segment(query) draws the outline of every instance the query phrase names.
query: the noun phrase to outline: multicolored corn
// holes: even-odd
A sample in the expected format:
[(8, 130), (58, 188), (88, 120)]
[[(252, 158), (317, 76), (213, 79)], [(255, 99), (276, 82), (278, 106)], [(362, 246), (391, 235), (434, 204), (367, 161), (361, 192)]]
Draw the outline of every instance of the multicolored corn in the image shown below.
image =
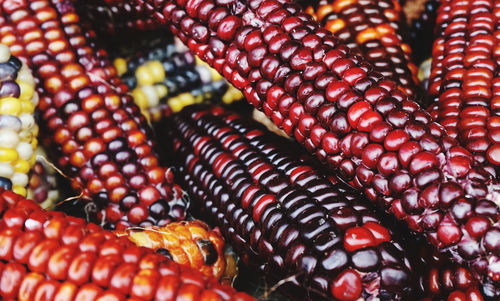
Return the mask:
[[(500, 282), (500, 215), (499, 211), (500, 187), (496, 179), (495, 170), (476, 161), (472, 154), (446, 133), (444, 128), (433, 121), (430, 115), (398, 88), (396, 83), (383, 77), (362, 57), (354, 54), (328, 31), (322, 28), (292, 0), (198, 1), (193, 0), (143, 1), (135, 0), (136, 8), (149, 7), (157, 23), (166, 24), (191, 50), (221, 73), (236, 87), (244, 91), (247, 101), (261, 110), (289, 135), (293, 137), (344, 180), (365, 193), (368, 199), (403, 221), (414, 231), (424, 234), (428, 241), (455, 261), (466, 264), (484, 282)], [(108, 0), (111, 5), (122, 0)]]
[(190, 267), (201, 271), (205, 276), (220, 279), (225, 271), (224, 240), (218, 232), (211, 230), (208, 225), (199, 220), (189, 221), (175, 222), (163, 227), (154, 226), (142, 228), (130, 228), (123, 231), (114, 232), (119, 236), (125, 236), (136, 245), (154, 250), (170, 258), (181, 265)]
[(6, 45), (0, 44), (0, 187), (13, 191), (26, 197), (29, 178), (29, 173), (35, 162), (35, 156), (34, 151), (37, 146), (38, 125), (35, 123), (34, 114), (35, 108), (39, 100), (37, 93), (35, 91), (35, 83), (31, 73), (25, 64), (20, 61), (17, 57), (10, 54), (10, 50)]
[(29, 181), (27, 194), (27, 198), (36, 201), (44, 209), (51, 210), (55, 207), (60, 196), (57, 184), (56, 170), (51, 166), (42, 158), (47, 158), (46, 152), (40, 147), (38, 147), (35, 152), (37, 157), (35, 164), (32, 169)]
[(159, 164), (152, 137), (152, 131), (128, 92), (127, 87), (117, 77), (116, 70), (108, 60), (106, 52), (94, 49), (93, 32), (82, 28), (71, 4), (67, 2), (41, 0), (21, 2), (8, 0), (2, 2), (2, 16), (0, 20), (0, 41), (8, 45), (13, 53), (26, 61), (38, 80), (39, 104), (43, 145), (49, 149), (54, 162), (72, 181), (74, 188), (82, 191), (85, 198), (91, 199), (99, 205), (99, 222), (110, 228), (122, 229), (134, 225), (145, 226), (155, 224), (162, 226), (173, 220), (184, 219), (187, 205), (180, 188), (173, 181), (173, 174)]
[(438, 37), (433, 46), (433, 57), (431, 75), (429, 81), (429, 93), (435, 102), (430, 109), (431, 115), (446, 128), (449, 135), (459, 140), (465, 148), (473, 154), (476, 160), (482, 162), (486, 161), (494, 165), (500, 165), (500, 22), (500, 3), (496, 1), (468, 1), (449, 0), (441, 2), (438, 13), (436, 29)]
[(393, 300), (405, 300), (404, 296), (414, 292), (412, 273), (414, 269), (398, 243), (394, 241), (391, 232), (380, 223), (371, 207), (361, 201), (362, 197), (346, 185), (323, 174), (307, 162), (307, 157), (290, 142), (266, 131), (255, 122), (247, 122), (236, 115), (225, 112), (220, 108), (199, 108), (189, 107), (164, 124), (161, 128), (173, 143), (172, 154), (195, 206), (201, 214), (218, 226), (223, 234), (246, 263), (259, 267), (274, 281), (293, 277), (284, 287), (297, 300), (321, 300), (331, 298), (338, 300), (354, 300), (378, 297)]
[(186, 105), (208, 101), (220, 101), (229, 104), (242, 98), (242, 93), (227, 82), (219, 73), (197, 58), (191, 52), (177, 48), (174, 44), (163, 45), (131, 58), (118, 58), (113, 61), (121, 78), (129, 87), (136, 103), (151, 122), (157, 122), (163, 117), (179, 111)]
[(414, 60), (419, 64), (427, 58), (431, 56), (432, 52), (432, 45), (434, 41), (434, 31), (436, 23), (437, 11), (439, 6), (440, 0), (427, 0), (425, 3), (424, 8), (419, 17), (412, 22), (411, 26), (409, 43), (411, 47)]
[(418, 91), (419, 83), (417, 75), (418, 69), (412, 61), (410, 46), (402, 41), (400, 26), (405, 23), (399, 2), (395, 0), (322, 0), (315, 7), (309, 6), (306, 11), (350, 48), (356, 51), (360, 51), (373, 66), (375, 70), (398, 83), (408, 95), (415, 96)]
[(87, 300), (91, 301), (120, 300), (254, 300), (245, 294), (237, 292), (229, 286), (220, 285), (215, 278), (205, 277), (198, 271), (179, 265), (163, 255), (146, 248), (138, 247), (124, 237), (118, 237), (94, 224), (88, 224), (82, 219), (67, 216), (60, 212), (42, 210), (36, 203), (11, 192), (0, 189), (0, 206), (3, 216), (0, 222), (0, 294), (1, 300)]

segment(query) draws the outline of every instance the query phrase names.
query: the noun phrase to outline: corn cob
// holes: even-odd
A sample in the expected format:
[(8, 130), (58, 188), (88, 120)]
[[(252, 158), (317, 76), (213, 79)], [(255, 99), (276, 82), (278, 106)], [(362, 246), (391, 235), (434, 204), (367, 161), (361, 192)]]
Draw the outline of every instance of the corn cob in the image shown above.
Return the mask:
[(143, 247), (155, 250), (165, 255), (183, 266), (188, 266), (201, 271), (207, 277), (211, 276), (220, 279), (225, 271), (224, 244), (224, 240), (218, 232), (210, 230), (208, 226), (200, 220), (175, 222), (163, 227), (158, 227), (132, 228), (115, 232), (119, 236), (125, 236), (137, 245)]
[[(290, 156), (291, 151), (281, 151), (282, 147), (289, 149), (289, 144), (273, 143), (278, 137), (268, 134), (254, 124), (245, 124), (235, 115), (230, 115), (219, 109), (197, 109), (187, 108), (161, 128), (174, 144), (175, 161), (180, 163), (178, 167), (185, 181), (185, 185), (202, 215), (217, 225), (245, 262), (259, 266), (275, 281), (299, 274), (295, 284), (306, 288), (306, 292), (295, 292), (299, 287), (291, 289), (296, 300), (322, 300), (326, 297), (341, 300), (376, 297), (399, 300), (412, 291), (411, 273), (413, 269), (398, 243), (393, 241), (391, 234), (373, 214), (372, 210), (360, 201), (360, 196), (343, 184), (335, 183), (296, 156)], [(389, 257), (398, 259), (390, 262)]]
[(11, 55), (8, 47), (4, 45), (0, 45), (0, 187), (14, 191), (19, 194), (26, 196), (26, 188), (28, 184), (28, 174), (34, 163), (35, 159), (34, 150), (37, 144), (38, 127), (34, 119), (34, 111), (38, 101), (38, 96), (34, 89), (35, 84), (33, 77), (27, 67), (16, 57)]
[(429, 81), (429, 93), (436, 103), (430, 108), (431, 115), (447, 129), (449, 135), (457, 139), (480, 161), (487, 161), (494, 165), (500, 165), (500, 90), (499, 86), (500, 80), (499, 68), (500, 60), (500, 16), (498, 12), (500, 8), (500, 3), (495, 1), (441, 1), (436, 28), (438, 37), (433, 46), (433, 58), (431, 75)]
[(437, 12), (439, 5), (439, 0), (427, 0), (424, 5), (424, 9), (418, 18), (413, 21), (411, 25), (410, 36), (409, 42), (412, 50), (412, 54), (415, 62), (420, 64), (425, 59), (431, 56), (434, 33), (434, 29), (436, 24)]
[(60, 196), (57, 184), (56, 172), (42, 157), (46, 158), (47, 156), (45, 151), (40, 146), (36, 150), (37, 159), (34, 166), (33, 166), (29, 181), (27, 194), (27, 198), (39, 203), (42, 208), (48, 210), (52, 210), (55, 206)]
[(128, 59), (118, 58), (114, 60), (114, 64), (118, 71), (121, 78), (130, 89), (136, 103), (151, 121), (156, 122), (166, 115), (180, 111), (184, 106), (205, 101), (220, 101), (229, 104), (242, 98), (241, 92), (230, 85), (213, 69), (197, 58), (189, 51), (178, 51), (174, 44), (167, 44), (167, 48), (163, 45)]
[(23, 2), (3, 1), (0, 39), (11, 47), (12, 51), (25, 59), (34, 71), (39, 83), (40, 102), (38, 106), (43, 124), (44, 145), (48, 146), (57, 166), (72, 179), (74, 187), (83, 191), (84, 197), (94, 199), (102, 209), (99, 216), (108, 227), (122, 229), (131, 225), (164, 225), (170, 221), (184, 219), (186, 206), (180, 187), (173, 183), (173, 174), (159, 165), (151, 138), (152, 132), (143, 116), (127, 92), (127, 88), (118, 78), (104, 51), (95, 51), (87, 41), (93, 39), (92, 32), (82, 30), (78, 24), (78, 18), (69, 3), (61, 4), (55, 0), (53, 4), (44, 0)]
[(398, 83), (408, 95), (416, 96), (419, 83), (417, 75), (418, 69), (412, 61), (410, 46), (402, 41), (400, 26), (404, 26), (405, 21), (402, 14), (400, 4), (395, 0), (321, 0), (316, 8), (310, 6), (306, 11), (310, 14), (350, 48), (361, 52), (374, 68), (385, 76), (392, 79)]
[[(405, 222), (412, 230), (424, 234), (429, 241), (455, 261), (462, 262), (475, 271), (483, 282), (500, 280), (500, 248), (497, 243), (500, 237), (498, 200), (500, 196), (494, 169), (473, 160), (473, 156), (448, 135), (442, 126), (433, 122), (430, 115), (398, 89), (395, 82), (383, 78), (361, 57), (354, 55), (328, 31), (321, 28), (291, 0), (203, 1), (148, 1), (134, 1), (138, 10), (147, 8), (158, 24), (166, 24), (191, 50), (221, 73), (237, 88), (243, 90), (247, 101), (264, 112), (290, 136), (294, 137), (321, 161), (342, 178), (364, 192), (370, 200)], [(120, 0), (108, 0), (111, 7)]]
[(179, 265), (164, 256), (146, 248), (137, 247), (125, 237), (120, 238), (94, 224), (87, 224), (81, 219), (67, 216), (59, 212), (44, 211), (35, 203), (9, 191), (0, 190), (0, 207), (4, 217), (0, 222), (0, 297), (5, 300), (148, 300), (252, 300), (252, 298), (229, 287), (218, 284), (215, 278), (206, 278), (199, 272)]

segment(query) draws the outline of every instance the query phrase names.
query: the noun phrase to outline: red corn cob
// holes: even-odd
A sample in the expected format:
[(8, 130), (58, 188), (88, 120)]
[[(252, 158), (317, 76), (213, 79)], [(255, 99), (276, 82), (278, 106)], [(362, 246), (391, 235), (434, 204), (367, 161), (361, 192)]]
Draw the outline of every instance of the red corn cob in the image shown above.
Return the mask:
[(180, 266), (164, 256), (146, 248), (137, 247), (125, 237), (118, 238), (111, 232), (106, 231), (94, 224), (87, 224), (81, 219), (67, 216), (59, 212), (44, 211), (35, 203), (9, 191), (0, 190), (0, 206), (3, 216), (0, 225), (0, 297), (4, 300), (123, 300), (253, 300), (249, 296), (234, 291), (231, 287), (218, 284), (215, 278), (205, 278), (200, 272)]
[(415, 96), (418, 91), (419, 82), (417, 77), (418, 67), (412, 62), (410, 46), (402, 41), (400, 26), (405, 22), (399, 3), (395, 0), (323, 0), (315, 7), (309, 6), (306, 11), (350, 48), (363, 54), (367, 60), (373, 65), (375, 70), (398, 83), (408, 95)]
[(207, 277), (211, 276), (220, 279), (223, 275), (225, 269), (224, 246), (224, 240), (218, 232), (209, 229), (208, 225), (199, 220), (189, 221), (175, 222), (163, 227), (158, 227), (132, 228), (115, 232), (119, 236), (125, 236), (136, 245), (149, 248), (166, 255), (179, 264), (199, 270)]
[(108, 227), (124, 228), (130, 225), (163, 225), (172, 220), (183, 219), (186, 205), (179, 187), (173, 183), (173, 175), (159, 164), (151, 137), (152, 132), (124, 85), (118, 78), (115, 70), (103, 50), (94, 50), (92, 42), (93, 32), (80, 29), (77, 17), (70, 3), (41, 0), (28, 2), (2, 1), (2, 13), (0, 39), (9, 45), (13, 52), (26, 60), (38, 79), (38, 90), (41, 98), (39, 108), (43, 122), (42, 132), (45, 145), (49, 146), (58, 166), (72, 179), (74, 187), (84, 191), (84, 196), (98, 202), (102, 209), (100, 215)]
[(500, 42), (500, 1), (469, 1), (447, 0), (440, 3), (436, 27), (438, 37), (433, 46), (433, 57), (431, 75), (429, 81), (429, 93), (436, 103), (430, 109), (431, 115), (446, 128), (449, 135), (458, 139), (480, 162), (485, 160), (494, 165), (500, 165)]
[[(408, 224), (413, 230), (424, 234), (429, 241), (456, 261), (464, 263), (485, 281), (500, 281), (500, 246), (499, 209), (496, 202), (500, 199), (494, 168), (484, 166), (474, 160), (472, 155), (447, 134), (443, 127), (433, 122), (431, 116), (399, 90), (393, 81), (383, 79), (362, 57), (354, 55), (329, 32), (321, 28), (291, 0), (217, 0), (137, 1), (133, 2), (139, 10), (147, 8), (159, 24), (166, 24), (191, 50), (221, 73), (236, 87), (242, 90), (249, 102), (266, 113), (272, 120), (344, 179), (366, 193), (369, 199)], [(108, 0), (111, 5), (121, 0)]]

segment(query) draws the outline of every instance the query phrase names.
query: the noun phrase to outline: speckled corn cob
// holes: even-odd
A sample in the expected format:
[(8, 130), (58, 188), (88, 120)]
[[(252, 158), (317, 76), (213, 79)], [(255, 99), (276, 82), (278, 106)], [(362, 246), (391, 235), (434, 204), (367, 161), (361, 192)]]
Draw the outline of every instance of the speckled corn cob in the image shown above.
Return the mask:
[(431, 55), (432, 51), (432, 46), (434, 39), (434, 32), (439, 4), (440, 0), (427, 0), (424, 5), (424, 9), (419, 17), (412, 22), (409, 42), (412, 50), (412, 54), (416, 63), (420, 63)]
[(361, 197), (346, 185), (336, 182), (320, 172), (301, 158), (302, 153), (291, 155), (297, 150), (291, 143), (265, 131), (255, 123), (246, 123), (236, 115), (228, 114), (219, 108), (209, 109), (188, 108), (161, 127), (173, 142), (175, 158), (188, 190), (201, 214), (220, 227), (223, 234), (238, 252), (244, 261), (259, 266), (275, 281), (296, 275), (296, 279), (285, 287), (295, 300), (333, 298), (340, 300), (356, 300), (377, 297), (390, 300), (405, 300), (404, 296), (414, 292), (411, 273), (413, 269), (398, 243), (394, 242), (391, 234), (374, 215), (374, 211), (361, 201)]
[(155, 122), (160, 120), (163, 116), (180, 111), (184, 106), (205, 101), (220, 101), (229, 104), (243, 97), (240, 91), (230, 85), (216, 71), (194, 56), (189, 51), (177, 50), (174, 44), (167, 44), (167, 46), (156, 47), (141, 55), (126, 59), (120, 58), (115, 59), (114, 63), (122, 79), (132, 91), (136, 103), (151, 121)]
[(380, 72), (385, 76), (392, 79), (398, 83), (408, 95), (416, 96), (419, 83), (417, 75), (418, 69), (412, 61), (410, 46), (402, 41), (400, 26), (404, 24), (400, 4), (395, 0), (322, 0), (315, 8), (309, 7), (306, 11), (314, 16), (325, 28), (329, 30), (338, 38), (352, 49), (360, 51), (373, 66), (375, 70)]
[(424, 234), (428, 241), (455, 261), (462, 262), (477, 273), (482, 282), (500, 281), (500, 217), (497, 203), (500, 198), (499, 188), (494, 169), (476, 162), (471, 154), (448, 135), (442, 126), (433, 122), (430, 115), (398, 89), (395, 82), (384, 79), (361, 57), (354, 55), (328, 31), (321, 28), (291, 0), (203, 1), (137, 1), (141, 7), (149, 7), (157, 23), (167, 25), (191, 50), (221, 73), (236, 87), (244, 91), (247, 101), (266, 113), (274, 122), (303, 145), (334, 172), (363, 192), (372, 201), (406, 223), (412, 230)]
[(430, 109), (431, 115), (447, 129), (449, 135), (458, 139), (467, 150), (474, 154), (475, 159), (482, 162), (486, 160), (492, 165), (500, 165), (500, 26), (500, 1), (467, 1), (449, 0), (441, 2), (438, 13), (436, 29), (438, 37), (433, 46), (433, 57), (431, 75), (429, 81), (429, 93), (436, 103)]
[(115, 233), (119, 236), (127, 236), (129, 240), (140, 246), (152, 249), (170, 258), (181, 265), (190, 267), (200, 271), (207, 277), (211, 276), (220, 279), (225, 271), (224, 240), (218, 232), (212, 230), (202, 221), (195, 220), (189, 221), (175, 222), (163, 227), (154, 226), (142, 228), (132, 228), (121, 231)]
[(8, 45), (14, 54), (24, 58), (35, 72), (39, 85), (40, 102), (38, 106), (41, 115), (43, 140), (56, 164), (72, 181), (74, 187), (84, 192), (84, 198), (90, 198), (96, 202), (101, 210), (98, 217), (107, 227), (120, 229), (133, 225), (164, 225), (172, 220), (184, 219), (186, 204), (180, 188), (174, 184), (172, 172), (160, 166), (154, 148), (151, 129), (128, 93), (126, 86), (118, 78), (104, 51), (94, 49), (92, 43), (86, 43), (94, 38), (91, 31), (83, 30), (78, 24), (79, 20), (70, 3), (50, 2), (46, 0), (19, 2), (9, 0), (2, 3), (2, 17), (0, 21), (0, 40)]
[(27, 67), (16, 57), (11, 55), (9, 49), (6, 45), (0, 45), (0, 187), (11, 190), (26, 197), (28, 181), (28, 175), (35, 162), (35, 156), (34, 151), (37, 145), (38, 126), (35, 121), (34, 116), (35, 107), (39, 102), (38, 96), (34, 89), (35, 85), (33, 77)]
[(82, 219), (67, 216), (59, 212), (44, 211), (35, 203), (11, 192), (0, 189), (0, 206), (3, 217), (0, 222), (0, 294), (1, 300), (100, 300), (242, 300), (252, 300), (252, 298), (229, 287), (218, 284), (215, 278), (206, 278), (198, 271), (181, 266), (164, 256), (149, 249), (138, 247), (124, 237), (120, 238), (94, 224), (88, 224)]

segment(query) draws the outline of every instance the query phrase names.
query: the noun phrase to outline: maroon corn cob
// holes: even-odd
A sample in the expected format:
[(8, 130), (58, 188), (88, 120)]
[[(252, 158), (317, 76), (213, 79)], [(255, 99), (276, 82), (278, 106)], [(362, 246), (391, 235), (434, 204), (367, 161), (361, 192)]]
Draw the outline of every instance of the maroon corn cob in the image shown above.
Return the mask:
[(469, 1), (447, 0), (440, 3), (436, 27), (437, 39), (433, 46), (433, 57), (431, 75), (429, 81), (429, 93), (436, 103), (429, 109), (432, 116), (446, 128), (449, 135), (457, 139), (480, 161), (487, 161), (494, 165), (500, 165), (500, 1)]
[(394, 0), (323, 0), (315, 7), (309, 6), (306, 11), (350, 48), (355, 51), (360, 51), (373, 66), (375, 70), (398, 83), (409, 96), (417, 96), (419, 82), (417, 77), (418, 67), (412, 62), (410, 46), (404, 43), (401, 34), (402, 30), (401, 26), (405, 26), (405, 21), (399, 3)]
[(52, 150), (51, 154), (57, 164), (72, 180), (74, 187), (83, 191), (84, 197), (91, 198), (101, 206), (100, 217), (108, 227), (121, 228), (133, 225), (167, 224), (170, 220), (184, 219), (186, 206), (179, 186), (173, 183), (173, 175), (159, 164), (152, 138), (152, 131), (127, 91), (127, 87), (121, 82), (103, 50), (94, 49), (92, 32), (81, 28), (78, 24), (78, 18), (70, 4), (66, 2), (40, 0), (24, 2), (2, 1), (2, 17), (0, 21), (0, 39), (8, 44), (13, 52), (23, 58), (34, 71), (40, 96), (39, 109), (42, 121), (42, 142)]
[[(345, 180), (364, 192), (369, 199), (408, 224), (412, 230), (423, 233), (429, 241), (456, 261), (464, 263), (479, 276), (494, 281), (500, 281), (500, 246), (499, 209), (496, 203), (500, 198), (493, 168), (484, 166), (474, 160), (472, 155), (447, 134), (443, 127), (433, 122), (431, 116), (399, 90), (394, 82), (383, 78), (361, 57), (354, 55), (326, 30), (321, 28), (291, 0), (216, 0), (140, 1), (135, 2), (137, 9), (148, 9), (159, 24), (165, 24), (197, 54), (227, 78), (236, 87), (243, 90), (248, 101), (266, 113), (273, 121)], [(121, 0), (108, 0), (111, 5)]]
[(161, 127), (174, 146), (173, 153), (186, 187), (201, 214), (220, 228), (225, 238), (229, 240), (245, 262), (258, 266), (275, 282), (293, 275), (298, 276), (292, 283), (291, 293), (296, 300), (320, 300), (332, 298), (339, 300), (355, 300), (362, 298), (378, 297), (393, 300), (403, 300), (416, 290), (410, 278), (414, 269), (398, 243), (394, 241), (388, 229), (383, 226), (371, 207), (361, 201), (361, 197), (346, 185), (328, 177), (303, 160), (299, 154), (291, 155), (296, 148), (288, 141), (276, 140), (277, 136), (265, 131), (255, 123), (247, 123), (236, 115), (226, 113), (220, 108), (201, 108), (189, 107)]
[(198, 271), (180, 266), (167, 258), (149, 249), (138, 247), (125, 237), (120, 238), (94, 224), (88, 224), (82, 219), (67, 216), (59, 212), (44, 211), (35, 203), (11, 192), (0, 189), (0, 205), (2, 216), (0, 223), (0, 296), (3, 300), (125, 300), (251, 300), (252, 298), (229, 287), (218, 284), (215, 278), (206, 278)]

